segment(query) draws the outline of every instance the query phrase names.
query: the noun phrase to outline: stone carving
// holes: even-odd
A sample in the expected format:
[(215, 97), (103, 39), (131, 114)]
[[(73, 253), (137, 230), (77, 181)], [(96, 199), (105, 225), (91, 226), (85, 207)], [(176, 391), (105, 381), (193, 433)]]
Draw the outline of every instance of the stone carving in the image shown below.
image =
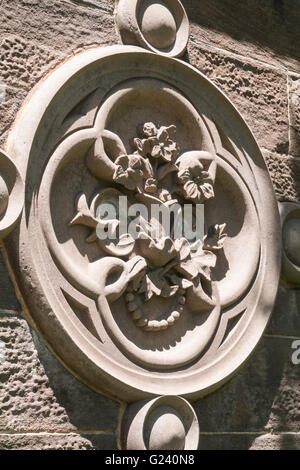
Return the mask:
[(189, 34), (189, 22), (184, 8), (179, 0), (147, 0), (143, 1), (137, 0), (130, 1), (126, 0), (120, 0), (117, 7), (116, 16), (116, 21), (121, 37), (123, 44), (137, 45), (157, 53), (172, 57), (179, 57), (184, 53), (187, 45)]
[(0, 150), (0, 237), (3, 238), (12, 230), (18, 219), (23, 208), (24, 196), (24, 187), (22, 179), (16, 166), (12, 160), (4, 151)]
[[(20, 113), (6, 147), (25, 182), (26, 196), (23, 213), (16, 228), (5, 239), (5, 248), (21, 294), (37, 328), (56, 353), (74, 373), (95, 389), (125, 401), (143, 400), (156, 395), (178, 395), (193, 400), (202, 396), (224, 383), (246, 360), (260, 339), (272, 309), (279, 276), (279, 217), (271, 183), (264, 161), (252, 135), (235, 108), (214, 85), (194, 69), (179, 61), (130, 46), (115, 46), (107, 48), (94, 48), (76, 55), (56, 69), (36, 88)], [(163, 232), (164, 225), (154, 216), (140, 224), (137, 238), (130, 230), (120, 233), (120, 225), (126, 212), (126, 222), (132, 222), (131, 208), (138, 203), (149, 209), (154, 202), (169, 212), (176, 206), (204, 204), (204, 232), (196, 239)], [(99, 213), (99, 207), (107, 201), (115, 207), (115, 216), (107, 218)], [(174, 439), (183, 447), (183, 426), (174, 417), (178, 431)], [(123, 211), (117, 203), (123, 195), (128, 199), (128, 211)], [(101, 230), (115, 234), (112, 238), (98, 237)], [(147, 447), (157, 446), (151, 437)], [(175, 2), (166, 2), (171, 11)]]
[[(97, 216), (97, 205), (110, 201), (117, 208), (119, 196), (124, 195), (113, 187), (97, 192), (89, 208), (85, 194), (80, 194), (76, 203), (77, 212), (70, 225), (83, 225), (93, 229), (87, 240), (88, 243), (97, 242), (102, 249), (111, 256), (128, 257), (134, 253), (127, 265), (134, 265), (134, 269), (123, 283), (122, 290), (116, 283), (114, 296), (110, 291), (110, 297), (116, 300), (125, 290), (126, 296), (127, 308), (137, 326), (147, 331), (160, 331), (172, 326), (179, 319), (187, 300), (187, 306), (200, 312), (217, 305), (217, 300), (212, 294), (210, 269), (216, 265), (217, 257), (216, 253), (223, 248), (225, 224), (210, 227), (203, 240), (195, 239), (192, 244), (184, 237), (174, 238), (174, 225), (171, 229), (171, 237), (164, 233), (164, 228), (156, 217), (149, 222), (141, 216), (136, 226), (137, 234), (136, 240), (128, 233), (124, 233), (115, 243), (109, 238), (102, 240), (96, 234), (98, 225), (115, 235), (120, 224), (120, 220), (114, 219), (106, 221)], [(130, 191), (133, 199), (143, 201), (146, 205), (156, 204), (167, 211), (185, 200), (200, 204), (215, 196), (213, 188), (216, 173), (216, 158), (208, 152), (198, 151), (190, 151), (178, 156), (179, 150), (175, 137), (176, 129), (175, 125), (156, 127), (152, 122), (142, 125), (141, 137), (133, 140), (135, 151), (128, 155), (121, 139), (115, 134), (106, 130), (102, 133), (112, 150), (110, 159), (106, 153), (104, 146), (96, 141), (93, 150), (88, 153), (87, 163), (90, 170), (101, 182), (104, 174), (107, 181), (117, 183)], [(167, 307), (167, 312), (160, 311), (157, 319), (149, 319), (143, 310), (151, 310), (151, 300), (153, 296), (173, 299), (172, 305)], [(104, 257), (104, 263), (108, 266), (109, 260)], [(115, 266), (115, 259), (111, 258), (111, 265)], [(201, 162), (206, 162), (207, 170)]]
[(189, 403), (180, 397), (172, 396), (166, 397), (159, 397), (129, 405), (123, 414), (120, 434), (122, 449), (131, 450), (195, 450), (198, 448), (199, 436), (199, 424), (195, 412)]
[(294, 203), (283, 202), (279, 204), (279, 210), (281, 219), (282, 233), (282, 243), (283, 247), (282, 258), (282, 270), (281, 272), (282, 280), (287, 283), (289, 287), (298, 286), (300, 283), (300, 235), (300, 204)]

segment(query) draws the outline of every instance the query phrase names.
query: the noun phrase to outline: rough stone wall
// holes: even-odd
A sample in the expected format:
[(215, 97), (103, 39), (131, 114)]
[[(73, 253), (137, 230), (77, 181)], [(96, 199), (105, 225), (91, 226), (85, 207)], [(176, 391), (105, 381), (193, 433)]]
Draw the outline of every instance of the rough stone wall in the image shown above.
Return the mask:
[[(239, 2), (232, 0), (182, 0), (191, 21), (191, 38), (185, 59), (204, 73), (226, 93), (249, 124), (265, 156), (278, 200), (300, 202), (300, 123), (300, 96), (299, 33), (300, 5), (293, 0), (246, 0)], [(0, 390), (0, 449), (117, 449), (116, 433), (121, 405), (95, 393), (70, 374), (46, 347), (27, 321), (16, 298), (2, 255), (0, 261)], [(236, 376), (218, 391), (195, 404), (201, 428), (201, 449), (300, 449), (300, 365), (293, 365), (291, 361), (293, 340), (300, 339), (300, 290), (280, 286), (272, 319), (259, 346), (248, 362)], [(119, 43), (113, 20), (114, 0), (14, 0), (1, 0), (0, 5), (1, 22), (0, 27), (0, 146), (4, 148), (7, 135), (25, 97), (35, 84), (52, 68), (79, 49), (85, 47)]]

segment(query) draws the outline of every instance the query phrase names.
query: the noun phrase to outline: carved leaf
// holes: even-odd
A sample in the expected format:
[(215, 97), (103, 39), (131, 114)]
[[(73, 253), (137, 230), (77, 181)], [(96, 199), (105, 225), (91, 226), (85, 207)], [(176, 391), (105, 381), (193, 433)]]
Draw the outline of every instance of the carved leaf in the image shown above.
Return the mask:
[(206, 279), (206, 280), (211, 281), (211, 268), (215, 266), (217, 258), (215, 254), (209, 251), (203, 251), (202, 254), (196, 256), (192, 258), (192, 259), (194, 263), (197, 268), (199, 274)]
[(86, 197), (84, 193), (80, 193), (77, 199), (76, 208), (77, 209), (77, 213), (73, 219), (69, 222), (69, 226), (76, 225), (84, 225), (93, 228), (97, 227), (98, 221), (94, 216), (90, 210), (87, 203)]
[(186, 278), (190, 280), (194, 279), (198, 274), (199, 272), (198, 267), (191, 258), (189, 260), (181, 262), (176, 266), (175, 267), (176, 270)]
[(224, 242), (227, 236), (227, 235), (224, 231), (226, 227), (226, 223), (219, 225), (217, 224), (209, 228), (207, 235), (204, 236), (203, 242), (203, 246), (205, 249), (212, 250), (219, 250), (223, 248)]

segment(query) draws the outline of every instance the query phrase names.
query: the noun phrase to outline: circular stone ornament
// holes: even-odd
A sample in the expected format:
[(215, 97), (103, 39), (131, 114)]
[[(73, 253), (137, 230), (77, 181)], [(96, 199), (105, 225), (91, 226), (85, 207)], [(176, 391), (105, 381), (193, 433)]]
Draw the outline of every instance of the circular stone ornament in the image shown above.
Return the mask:
[(198, 448), (200, 432), (198, 420), (194, 410), (190, 404), (185, 400), (176, 396), (169, 396), (167, 397), (159, 397), (128, 405), (122, 417), (121, 430), (121, 445), (124, 450), (194, 450)]
[(282, 243), (283, 247), (282, 254), (282, 277), (284, 281), (296, 286), (300, 284), (300, 208), (300, 204), (294, 203), (279, 203), (279, 207), (282, 229)]
[[(191, 400), (200, 398), (223, 384), (243, 365), (261, 338), (271, 313), (277, 290), (280, 266), (280, 227), (278, 209), (267, 168), (253, 135), (234, 106), (217, 87), (196, 69), (178, 60), (131, 46), (114, 46), (87, 50), (74, 56), (53, 71), (36, 87), (22, 109), (7, 143), (7, 149), (25, 182), (25, 204), (20, 222), (4, 242), (20, 293), (37, 329), (63, 363), (93, 389), (121, 400), (131, 402), (151, 397), (176, 394)], [(128, 204), (143, 203), (147, 208), (159, 197), (171, 205), (170, 193), (181, 204), (189, 197), (204, 201), (205, 237), (194, 255), (186, 241), (165, 238), (134, 242), (130, 237), (116, 238), (110, 246), (98, 239), (97, 201), (114, 199), (116, 194), (127, 196)], [(180, 447), (189, 445), (179, 417), (185, 414), (167, 411), (167, 421), (175, 428), (171, 441)], [(120, 209), (105, 228), (114, 231), (125, 211)], [(155, 434), (149, 433), (146, 446), (156, 448)], [(155, 430), (161, 421), (153, 417)], [(180, 182), (181, 193), (174, 193)], [(170, 11), (174, 2), (168, 2)]]
[(116, 20), (123, 44), (134, 45), (138, 45), (151, 51), (171, 57), (180, 57), (185, 51), (189, 36), (189, 21), (183, 6), (179, 0), (135, 0), (131, 1), (125, 0), (120, 0), (117, 7)]
[(0, 237), (4, 238), (13, 228), (20, 215), (23, 208), (24, 196), (24, 185), (18, 169), (13, 161), (8, 154), (1, 150), (0, 151)]

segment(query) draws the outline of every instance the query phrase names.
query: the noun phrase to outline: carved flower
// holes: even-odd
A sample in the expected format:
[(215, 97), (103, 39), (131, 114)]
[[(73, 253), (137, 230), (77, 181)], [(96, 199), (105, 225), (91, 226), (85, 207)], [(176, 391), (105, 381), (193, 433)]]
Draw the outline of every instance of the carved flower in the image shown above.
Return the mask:
[(176, 128), (174, 125), (168, 126), (170, 127), (163, 126), (158, 129), (156, 127), (153, 123), (145, 123), (143, 129), (143, 134), (147, 137), (144, 139), (134, 139), (134, 142), (138, 151), (142, 156), (147, 157), (160, 158), (168, 162), (174, 161), (176, 157), (178, 152), (178, 148), (176, 142), (171, 138), (175, 135)]
[(145, 181), (144, 190), (145, 188), (145, 192), (152, 194), (156, 192), (157, 190), (157, 181), (153, 178), (149, 178)]
[(143, 127), (143, 134), (147, 137), (151, 137), (156, 136), (158, 131), (156, 127), (153, 123), (149, 122), (147, 123), (145, 123)]
[(223, 248), (224, 241), (227, 235), (224, 231), (226, 227), (226, 223), (220, 225), (216, 225), (209, 227), (208, 234), (204, 236), (203, 244), (198, 240), (192, 245), (184, 243), (186, 250), (184, 254), (181, 248), (181, 252), (184, 256), (179, 265), (175, 269), (188, 279), (195, 279), (197, 275), (211, 282), (211, 268), (215, 266), (217, 258), (215, 253), (211, 252), (215, 250), (219, 250)]
[(213, 181), (209, 173), (202, 168), (204, 168), (201, 162), (197, 161), (197, 164), (188, 168), (184, 168), (178, 172), (177, 176), (178, 180), (183, 186), (181, 190), (185, 198), (190, 200), (197, 204), (200, 204), (209, 199), (214, 197)]
[(113, 180), (117, 183), (122, 185), (129, 190), (134, 190), (140, 187), (141, 188), (144, 179), (153, 178), (153, 171), (148, 159), (146, 159), (136, 154), (131, 155), (122, 155), (117, 158), (115, 162), (116, 167), (115, 172), (113, 176)]

